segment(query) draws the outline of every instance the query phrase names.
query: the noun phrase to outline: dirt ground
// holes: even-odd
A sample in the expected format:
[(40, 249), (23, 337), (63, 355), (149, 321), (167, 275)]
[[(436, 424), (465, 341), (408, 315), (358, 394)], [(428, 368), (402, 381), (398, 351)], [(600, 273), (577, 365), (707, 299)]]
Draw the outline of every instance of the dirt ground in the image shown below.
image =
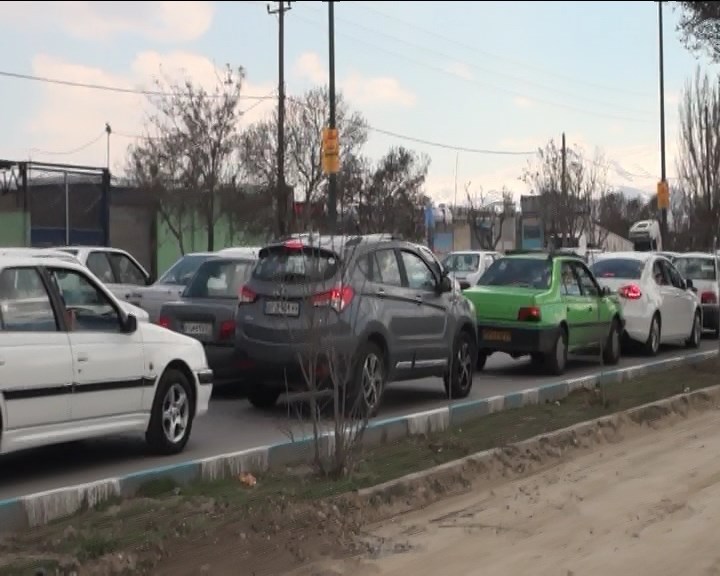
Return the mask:
[(628, 574), (635, 576), (720, 575), (720, 551), (716, 529), (720, 518), (720, 416), (715, 409), (651, 432), (646, 428), (615, 444), (606, 444), (538, 474), (438, 502), (424, 509), (364, 529), (370, 553), (343, 560), (327, 560), (292, 572), (293, 576), (455, 576), (507, 576), (515, 574), (597, 576)]

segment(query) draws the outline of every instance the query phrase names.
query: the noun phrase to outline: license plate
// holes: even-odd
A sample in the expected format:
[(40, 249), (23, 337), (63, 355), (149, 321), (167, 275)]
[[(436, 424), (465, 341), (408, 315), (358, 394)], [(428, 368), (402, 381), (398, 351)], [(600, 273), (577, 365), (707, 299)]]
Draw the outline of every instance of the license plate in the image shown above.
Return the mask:
[(511, 342), (511, 334), (509, 331), (489, 330), (483, 330), (482, 333), (483, 340), (492, 341), (506, 342), (507, 343)]
[(183, 328), (184, 333), (188, 335), (195, 336), (210, 336), (212, 333), (212, 325), (208, 323), (184, 323)]
[(265, 305), (265, 313), (268, 315), (273, 315), (292, 316), (296, 317), (299, 316), (299, 303), (286, 301), (268, 301)]

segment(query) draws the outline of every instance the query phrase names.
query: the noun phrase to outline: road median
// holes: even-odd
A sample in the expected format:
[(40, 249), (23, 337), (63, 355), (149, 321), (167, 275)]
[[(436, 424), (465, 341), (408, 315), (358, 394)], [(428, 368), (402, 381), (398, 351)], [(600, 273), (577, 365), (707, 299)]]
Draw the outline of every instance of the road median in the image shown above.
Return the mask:
[[(704, 355), (685, 365), (669, 362), (663, 368), (628, 381), (622, 374), (606, 374), (601, 383), (566, 383), (568, 395), (539, 404), (540, 393), (523, 395), (537, 402), (479, 417), (452, 420), (452, 409), (446, 421), (434, 411), (405, 420), (405, 436), (376, 438), (376, 445), (367, 447), (353, 477), (338, 481), (318, 477), (308, 465), (276, 466), (255, 453), (256, 472), (249, 472), (249, 455), (189, 464), (157, 474), (134, 475), (131, 484), (110, 480), (63, 493), (63, 501), (76, 515), (63, 518), (49, 493), (35, 498), (38, 512), (18, 519), (35, 528), (17, 530), (2, 537), (0, 548), (0, 575), (32, 573), (37, 568), (109, 574), (130, 570), (139, 573), (162, 574), (165, 566), (181, 558), (195, 563), (195, 571), (218, 560), (215, 543), (234, 538), (238, 554), (243, 550), (255, 557), (254, 546), (272, 547), (273, 567), (259, 569), (279, 572), (281, 562), (297, 562), (323, 550), (312, 543), (297, 550), (288, 539), (303, 527), (312, 527), (304, 538), (333, 542), (332, 550), (346, 550), (355, 545), (352, 535), (365, 522), (405, 506), (413, 506), (465, 488), (477, 474), (500, 478), (548, 463), (548, 454), (559, 457), (567, 447), (581, 448), (596, 438), (611, 441), (620, 420), (660, 418), (693, 406), (710, 406), (716, 401), (718, 362)], [(202, 542), (195, 555), (187, 555), (188, 541)], [(388, 431), (387, 423), (377, 423), (372, 429)], [(332, 521), (318, 523), (318, 512)], [(4, 524), (12, 508), (5, 505)], [(701, 388), (709, 391), (683, 395)], [(205, 551), (215, 550), (203, 561)]]

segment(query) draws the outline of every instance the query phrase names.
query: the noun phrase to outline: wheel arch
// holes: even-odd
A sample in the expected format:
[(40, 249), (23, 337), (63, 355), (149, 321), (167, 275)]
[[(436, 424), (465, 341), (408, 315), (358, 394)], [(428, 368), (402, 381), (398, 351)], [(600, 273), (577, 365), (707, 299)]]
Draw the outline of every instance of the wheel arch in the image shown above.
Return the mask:
[(187, 363), (180, 359), (177, 358), (170, 361), (164, 368), (157, 379), (154, 387), (155, 393), (153, 399), (153, 404), (155, 401), (160, 382), (169, 370), (176, 370), (182, 373), (188, 380), (190, 384), (190, 390), (191, 394), (190, 398), (193, 417), (196, 413), (197, 399), (197, 393), (195, 376)]

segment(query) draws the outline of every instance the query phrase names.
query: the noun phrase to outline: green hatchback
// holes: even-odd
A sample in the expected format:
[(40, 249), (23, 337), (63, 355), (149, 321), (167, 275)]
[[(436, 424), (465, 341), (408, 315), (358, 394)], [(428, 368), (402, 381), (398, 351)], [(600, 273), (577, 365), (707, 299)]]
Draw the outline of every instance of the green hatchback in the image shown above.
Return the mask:
[(599, 286), (594, 276), (581, 258), (566, 254), (541, 253), (511, 253), (497, 260), (486, 270), (476, 286), (466, 289), (463, 293), (474, 305), (477, 319), (478, 337), (478, 369), (482, 369), (488, 356), (495, 352), (504, 352), (515, 358), (530, 355), (534, 364), (544, 366), (550, 374), (561, 375), (565, 370), (568, 353), (590, 353), (602, 351), (603, 363), (613, 365), (620, 360), (620, 342), (624, 323), (618, 298)]

